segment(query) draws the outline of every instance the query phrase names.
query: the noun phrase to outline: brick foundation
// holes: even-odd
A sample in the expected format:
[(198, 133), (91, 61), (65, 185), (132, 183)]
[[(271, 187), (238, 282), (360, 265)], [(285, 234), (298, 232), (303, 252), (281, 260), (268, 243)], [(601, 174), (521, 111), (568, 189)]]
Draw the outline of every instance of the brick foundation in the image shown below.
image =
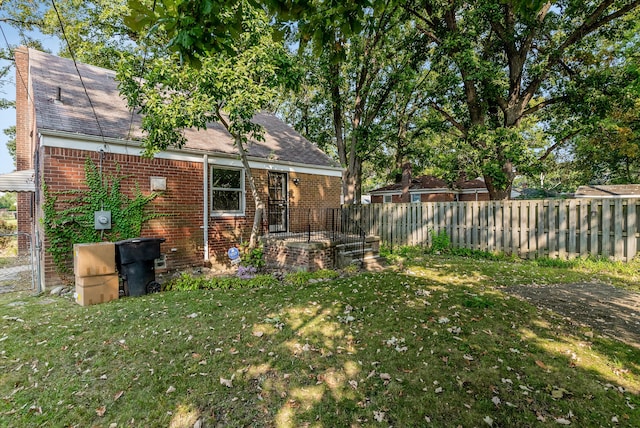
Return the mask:
[(328, 241), (304, 242), (292, 242), (275, 238), (263, 239), (264, 245), (264, 258), (267, 269), (280, 269), (290, 271), (297, 271), (299, 270), (311, 272), (322, 269), (333, 269), (335, 265), (336, 250), (335, 244)]

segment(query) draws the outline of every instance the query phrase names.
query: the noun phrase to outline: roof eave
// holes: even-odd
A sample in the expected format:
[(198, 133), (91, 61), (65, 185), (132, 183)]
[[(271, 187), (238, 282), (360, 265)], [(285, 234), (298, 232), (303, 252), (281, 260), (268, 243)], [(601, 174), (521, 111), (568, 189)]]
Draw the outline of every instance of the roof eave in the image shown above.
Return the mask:
[[(44, 136), (81, 140), (90, 142), (119, 145), (120, 146), (131, 146), (137, 149), (142, 149), (142, 144), (137, 140), (128, 140), (109, 137), (104, 137), (87, 134), (82, 134), (56, 130), (39, 128), (38, 133)], [(335, 171), (343, 171), (341, 167), (277, 160), (261, 157), (247, 156), (248, 161), (261, 162), (265, 162), (294, 167), (314, 167), (321, 169)], [(238, 159), (239, 154), (209, 151), (200, 149), (186, 148), (179, 148), (181, 149), (166, 150), (166, 152), (181, 153), (200, 156), (207, 155), (212, 155), (219, 158)]]

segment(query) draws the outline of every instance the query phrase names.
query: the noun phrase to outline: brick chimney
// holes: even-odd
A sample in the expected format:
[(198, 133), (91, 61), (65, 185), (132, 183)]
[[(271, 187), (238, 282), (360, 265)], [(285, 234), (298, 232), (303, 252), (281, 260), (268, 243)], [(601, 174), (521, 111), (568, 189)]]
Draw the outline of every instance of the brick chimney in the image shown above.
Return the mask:
[[(16, 91), (15, 101), (16, 119), (16, 169), (19, 171), (33, 168), (33, 139), (31, 134), (32, 126), (31, 120), (34, 107), (31, 102), (29, 96), (29, 53), (28, 48), (22, 46), (14, 50), (16, 73), (15, 79)], [(17, 209), (18, 231), (22, 233), (18, 240), (18, 248), (19, 254), (27, 254), (29, 243), (24, 233), (31, 235), (33, 233), (32, 226), (32, 208), (34, 194), (21, 192), (17, 194)]]
[(402, 165), (402, 178), (401, 182), (402, 186), (402, 190), (401, 201), (404, 202), (411, 202), (409, 191), (411, 185), (412, 179), (411, 167), (411, 163), (407, 162)]
[(15, 60), (16, 74), (15, 80), (16, 90), (15, 104), (16, 112), (16, 170), (23, 170), (32, 168), (32, 148), (30, 132), (31, 131), (30, 112), (33, 107), (29, 98), (29, 53), (28, 48), (21, 46), (14, 51)]

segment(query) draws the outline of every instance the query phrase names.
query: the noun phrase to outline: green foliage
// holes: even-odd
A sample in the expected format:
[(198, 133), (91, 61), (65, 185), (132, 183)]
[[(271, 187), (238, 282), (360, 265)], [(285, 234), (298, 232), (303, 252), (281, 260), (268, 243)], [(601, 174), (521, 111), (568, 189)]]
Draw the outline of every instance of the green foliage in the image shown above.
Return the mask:
[(3, 130), (3, 132), (7, 138), (6, 147), (9, 154), (13, 160), (14, 166), (16, 165), (16, 138), (15, 140), (16, 133), (16, 129), (15, 125), (13, 125)]
[(431, 230), (431, 241), (432, 241), (430, 249), (431, 252), (438, 253), (448, 252), (451, 247), (450, 239), (447, 233), (443, 230), (436, 233), (435, 230)]
[(251, 266), (259, 270), (264, 267), (265, 263), (263, 254), (264, 250), (262, 246), (256, 247), (252, 249), (247, 246), (243, 246), (241, 256), (241, 264), (244, 266)]
[[(43, 222), (48, 242), (47, 249), (52, 256), (57, 269), (61, 273), (67, 272), (71, 261), (73, 244), (80, 243), (100, 242), (104, 240), (113, 241), (139, 237), (143, 224), (149, 220), (163, 216), (149, 211), (148, 206), (159, 194), (153, 193), (144, 196), (137, 186), (132, 199), (121, 192), (121, 182), (127, 176), (119, 175), (108, 175), (103, 178), (91, 159), (87, 158), (85, 164), (85, 180), (88, 190), (73, 190), (57, 192), (51, 192), (45, 183), (43, 187), (44, 198), (43, 211), (44, 215)], [(99, 231), (94, 228), (94, 213), (101, 210), (111, 211), (112, 230)]]
[(256, 275), (251, 278), (239, 278), (234, 276), (214, 277), (209, 278), (200, 276), (196, 277), (186, 273), (182, 273), (179, 277), (168, 282), (163, 285), (163, 289), (167, 291), (187, 291), (209, 289), (227, 290), (236, 289), (249, 289), (271, 287), (279, 284), (279, 280), (272, 275), (266, 274)]
[(4, 250), (8, 243), (16, 239), (11, 236), (1, 236), (3, 235), (7, 235), (16, 233), (17, 229), (17, 223), (14, 221), (8, 221), (0, 218), (0, 250)]
[(0, 195), (0, 209), (6, 209), (12, 211), (16, 210), (17, 206), (17, 197), (16, 193), (10, 192)]

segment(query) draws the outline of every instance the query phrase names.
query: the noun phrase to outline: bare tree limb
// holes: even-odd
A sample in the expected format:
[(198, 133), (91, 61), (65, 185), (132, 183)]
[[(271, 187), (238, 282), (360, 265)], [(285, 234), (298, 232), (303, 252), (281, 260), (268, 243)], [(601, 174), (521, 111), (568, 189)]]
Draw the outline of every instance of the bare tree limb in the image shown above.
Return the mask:
[(561, 140), (557, 141), (552, 145), (546, 149), (544, 153), (540, 156), (538, 160), (540, 161), (544, 161), (551, 153), (559, 147), (563, 145), (569, 140), (580, 133), (581, 131), (582, 130), (577, 130), (562, 138)]

